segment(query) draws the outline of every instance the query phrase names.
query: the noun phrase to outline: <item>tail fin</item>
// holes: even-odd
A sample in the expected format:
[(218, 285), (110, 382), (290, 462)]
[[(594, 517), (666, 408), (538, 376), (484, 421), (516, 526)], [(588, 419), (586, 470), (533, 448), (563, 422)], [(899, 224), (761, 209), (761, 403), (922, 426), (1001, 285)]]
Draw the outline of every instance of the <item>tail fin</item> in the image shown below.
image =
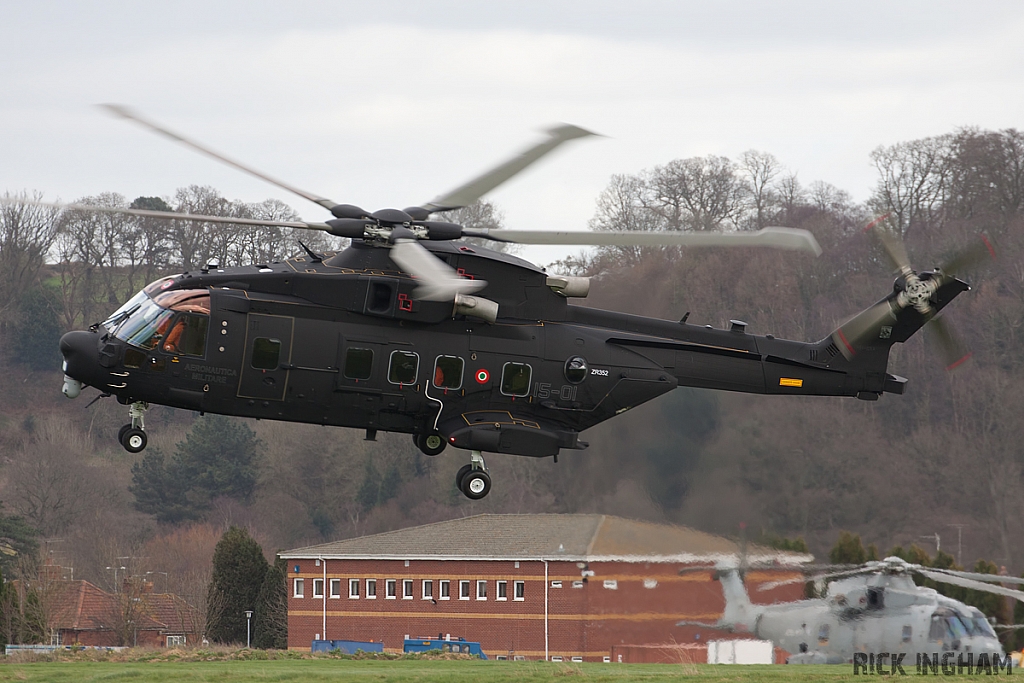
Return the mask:
[(965, 282), (939, 273), (921, 273), (920, 279), (924, 281), (942, 277), (942, 283), (931, 296), (928, 314), (924, 314), (906, 302), (904, 278), (897, 279), (892, 293), (872, 306), (849, 319), (817, 344), (817, 356), (829, 366), (850, 373), (864, 376), (864, 387), (858, 387), (857, 397), (875, 399), (883, 392), (902, 393), (905, 379), (887, 374), (889, 353), (893, 344), (905, 342), (957, 296), (971, 288)]
[(725, 601), (725, 609), (723, 615), (718, 624), (720, 628), (736, 631), (752, 632), (754, 628), (757, 614), (746, 590), (739, 570), (735, 568), (717, 570), (717, 578), (721, 584)]

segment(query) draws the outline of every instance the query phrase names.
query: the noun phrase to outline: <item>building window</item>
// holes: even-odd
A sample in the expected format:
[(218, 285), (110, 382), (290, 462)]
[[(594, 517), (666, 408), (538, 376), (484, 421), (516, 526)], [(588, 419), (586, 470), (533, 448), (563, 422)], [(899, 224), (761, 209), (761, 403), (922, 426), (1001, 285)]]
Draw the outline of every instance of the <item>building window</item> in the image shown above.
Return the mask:
[(514, 600), (521, 601), (525, 599), (525, 581), (514, 581)]
[(617, 580), (613, 579), (609, 580), (603, 580), (603, 588), (611, 590), (617, 590)]
[(373, 351), (370, 349), (358, 348), (349, 348), (346, 353), (344, 372), (344, 376), (349, 379), (362, 380), (370, 379), (373, 357)]
[(349, 579), (349, 598), (356, 599), (360, 597), (359, 590), (360, 583), (359, 579)]
[(410, 385), (415, 384), (418, 369), (419, 355), (413, 352), (401, 351), (396, 350), (392, 352), (390, 357), (388, 377), (390, 383), (400, 385)]
[(478, 580), (476, 586), (476, 600), (487, 600), (487, 580)]
[(422, 599), (433, 599), (433, 580), (422, 580)]
[(341, 579), (330, 579), (329, 585), (330, 593), (330, 598), (340, 598), (341, 592)]
[(496, 600), (503, 601), (507, 600), (507, 581), (496, 581)]
[(414, 583), (412, 579), (403, 580), (403, 599), (413, 599), (414, 595), (413, 594), (414, 590), (413, 587)]
[(503, 366), (500, 390), (502, 394), (510, 396), (527, 396), (530, 392), (531, 386), (532, 368), (528, 364), (509, 362)]
[(470, 600), (470, 581), (466, 580), (462, 580), (460, 583), (460, 592), (459, 596), (460, 600)]
[(439, 599), (444, 600), (450, 599), (450, 580), (441, 580), (439, 583)]
[(313, 579), (313, 598), (324, 598), (324, 579)]
[(386, 599), (396, 599), (397, 595), (397, 583), (395, 579), (386, 579)]
[(304, 578), (296, 578), (293, 582), (293, 598), (304, 598)]
[(560, 580), (552, 580), (550, 584), (550, 587), (554, 589), (558, 589), (562, 588), (562, 581)]
[(584, 586), (584, 582), (581, 580), (574, 580), (572, 583), (572, 588), (577, 589), (582, 589)]
[(366, 579), (366, 599), (376, 599), (376, 579)]
[(182, 646), (186, 645), (186, 635), (171, 635), (167, 637), (167, 647)]
[(644, 579), (643, 584), (645, 589), (655, 589), (658, 585), (658, 581), (655, 579)]
[(437, 388), (444, 389), (458, 389), (461, 387), (464, 368), (464, 362), (462, 358), (454, 356), (443, 356), (437, 356), (432, 384)]

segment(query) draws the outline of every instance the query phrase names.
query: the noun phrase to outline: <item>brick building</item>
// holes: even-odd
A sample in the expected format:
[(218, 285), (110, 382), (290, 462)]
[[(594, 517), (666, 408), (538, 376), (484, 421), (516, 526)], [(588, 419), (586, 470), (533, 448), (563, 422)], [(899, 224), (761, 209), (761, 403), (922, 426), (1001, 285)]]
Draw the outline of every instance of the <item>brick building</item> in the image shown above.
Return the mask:
[[(697, 642), (731, 636), (705, 627), (675, 625), (680, 621), (715, 622), (725, 608), (721, 590), (711, 571), (679, 572), (686, 565), (706, 565), (738, 556), (739, 547), (732, 541), (684, 527), (642, 522), (595, 514), (482, 515), (281, 552), (288, 565), (289, 648), (307, 650), (313, 639), (346, 639), (383, 642), (386, 650), (401, 650), (404, 636), (447, 635), (480, 642), (489, 657), (602, 661), (611, 655), (612, 645)], [(793, 575), (793, 566), (811, 560), (809, 556), (749, 546), (748, 560), (778, 562), (778, 569), (747, 572), (747, 586)], [(803, 586), (796, 584), (764, 592), (750, 591), (756, 603), (800, 599)]]

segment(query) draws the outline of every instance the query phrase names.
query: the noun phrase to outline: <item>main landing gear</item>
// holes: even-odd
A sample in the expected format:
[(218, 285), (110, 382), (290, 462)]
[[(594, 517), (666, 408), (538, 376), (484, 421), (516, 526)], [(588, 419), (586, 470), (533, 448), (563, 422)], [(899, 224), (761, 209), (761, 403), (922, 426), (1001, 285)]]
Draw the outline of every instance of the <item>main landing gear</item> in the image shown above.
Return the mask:
[(149, 403), (138, 401), (130, 404), (129, 409), (130, 423), (122, 426), (119, 430), (118, 439), (124, 449), (130, 453), (138, 453), (145, 449), (148, 440), (144, 428), (144, 415)]
[(463, 466), (456, 475), (456, 484), (458, 489), (467, 497), (473, 500), (483, 499), (489, 492), (491, 488), (491, 479), (486, 469), (486, 465), (480, 451), (473, 450), (471, 454), (471, 463)]
[(447, 444), (443, 436), (437, 432), (429, 432), (427, 433), (415, 434), (413, 438), (416, 446), (426, 455), (431, 456), (435, 456), (441, 453), (445, 448)]

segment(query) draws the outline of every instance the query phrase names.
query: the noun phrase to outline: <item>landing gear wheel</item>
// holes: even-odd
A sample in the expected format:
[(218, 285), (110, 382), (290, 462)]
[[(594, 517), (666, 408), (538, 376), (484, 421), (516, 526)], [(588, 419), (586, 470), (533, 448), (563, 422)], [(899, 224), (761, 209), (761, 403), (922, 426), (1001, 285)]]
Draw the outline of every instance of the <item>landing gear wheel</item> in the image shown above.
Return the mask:
[(473, 470), (473, 464), (466, 464), (457, 471), (456, 478), (456, 485), (459, 490), (462, 491), (462, 486), (463, 480), (466, 475)]
[(483, 470), (472, 470), (463, 477), (461, 483), (460, 487), (465, 496), (473, 500), (478, 500), (483, 498), (489, 493), (491, 486), (491, 480), (488, 474)]
[(140, 429), (128, 426), (119, 439), (124, 449), (130, 453), (138, 453), (145, 449), (148, 440), (145, 432)]
[(132, 424), (125, 424), (119, 428), (117, 439), (120, 443), (121, 442), (126, 431), (132, 428)]
[(414, 442), (421, 452), (429, 456), (436, 456), (445, 450), (447, 444), (443, 436), (436, 432), (432, 432), (425, 434), (418, 434), (414, 436)]

